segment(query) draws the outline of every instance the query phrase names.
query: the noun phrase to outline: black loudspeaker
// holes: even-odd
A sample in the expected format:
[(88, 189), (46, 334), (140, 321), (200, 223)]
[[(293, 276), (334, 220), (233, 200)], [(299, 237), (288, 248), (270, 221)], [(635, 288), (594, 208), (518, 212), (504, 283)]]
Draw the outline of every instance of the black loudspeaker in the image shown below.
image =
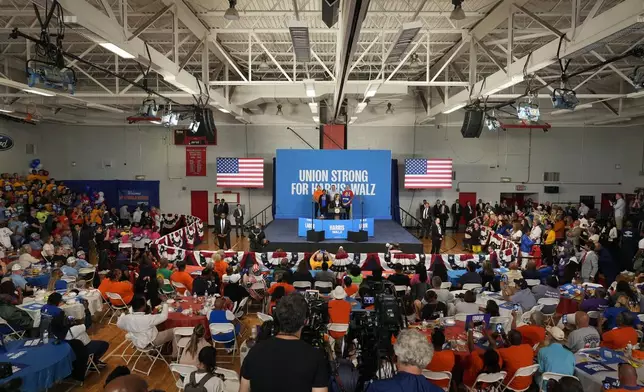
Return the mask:
[(480, 110), (466, 110), (463, 125), (461, 131), (463, 138), (479, 138), (481, 134), (484, 123), (484, 119), (485, 113)]
[(544, 189), (544, 193), (551, 194), (555, 194), (559, 193), (559, 187), (557, 186), (545, 186)]
[(363, 230), (359, 230), (361, 231), (348, 231), (348, 238), (347, 238), (349, 242), (367, 242), (368, 240), (368, 235), (367, 231)]
[(212, 110), (208, 108), (203, 108), (200, 112), (198, 108), (199, 115), (195, 117), (200, 121), (200, 123), (197, 134), (195, 136), (205, 137), (208, 143), (206, 144), (216, 144), (216, 127), (214, 119)]
[(307, 241), (312, 242), (320, 242), (325, 240), (325, 232), (323, 231), (307, 230)]
[(339, 15), (339, 10), (340, 0), (321, 0), (322, 4), (322, 19), (325, 24), (330, 28), (337, 23)]

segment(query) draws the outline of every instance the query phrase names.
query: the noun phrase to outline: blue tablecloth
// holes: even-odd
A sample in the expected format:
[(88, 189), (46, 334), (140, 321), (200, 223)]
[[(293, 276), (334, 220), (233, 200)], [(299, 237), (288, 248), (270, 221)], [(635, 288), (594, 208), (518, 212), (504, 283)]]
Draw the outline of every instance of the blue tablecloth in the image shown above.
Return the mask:
[(25, 277), (26, 283), (32, 287), (44, 288), (47, 287), (50, 278), (50, 274), (42, 274), (35, 276)]
[[(448, 278), (450, 282), (451, 282), (453, 286), (457, 285), (460, 277), (466, 273), (465, 269), (460, 270), (448, 270)], [(554, 268), (550, 267), (545, 267), (542, 269), (538, 270), (540, 274), (541, 280), (544, 281), (548, 276), (552, 274)], [(499, 269), (495, 269), (495, 271), (502, 273), (509, 271), (507, 268), (501, 268)], [(480, 268), (479, 271), (480, 273)]]
[[(2, 380), (4, 382), (8, 381), (14, 378), (21, 378), (23, 382), (21, 391), (26, 392), (37, 392), (45, 390), (52, 387), (54, 383), (67, 377), (72, 374), (72, 362), (76, 359), (71, 348), (67, 343), (63, 342), (57, 345), (51, 343), (35, 347), (23, 347), (25, 340), (21, 340), (8, 343), (7, 348), (7, 352), (0, 353), (0, 362), (9, 362), (22, 368), (11, 376)], [(9, 356), (25, 351), (23, 355), (13, 359)]]

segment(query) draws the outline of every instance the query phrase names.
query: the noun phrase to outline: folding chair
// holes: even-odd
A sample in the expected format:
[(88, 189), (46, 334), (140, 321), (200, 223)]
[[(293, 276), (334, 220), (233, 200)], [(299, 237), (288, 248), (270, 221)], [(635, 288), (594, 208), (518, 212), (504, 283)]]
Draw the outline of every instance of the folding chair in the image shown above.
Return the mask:
[(93, 283), (96, 272), (96, 268), (82, 268), (77, 272), (79, 272), (79, 276), (83, 277), (85, 281), (90, 282), (90, 287), (94, 288)]
[(314, 284), (314, 289), (318, 290), (322, 294), (329, 294), (333, 289), (333, 284), (332, 282), (320, 281), (316, 281)]
[[(170, 364), (166, 360), (161, 353), (162, 346), (155, 346), (151, 344), (144, 348), (140, 348), (133, 344), (132, 346), (135, 352), (131, 357), (138, 356), (132, 368), (132, 372), (138, 372), (149, 376), (152, 369), (157, 360), (162, 360), (169, 368)], [(145, 371), (137, 368), (137, 364), (142, 357), (147, 357), (151, 362), (149, 368)]]
[(527, 388), (517, 390), (509, 387), (516, 378), (521, 377), (528, 377), (532, 378), (532, 376), (539, 370), (539, 364), (527, 366), (518, 369), (510, 380), (506, 385), (502, 383), (503, 389), (500, 391), (502, 392), (508, 389), (517, 392), (522, 392), (527, 390), (531, 387), (529, 384)]
[(442, 282), (440, 287), (441, 289), (445, 289), (450, 290), (452, 286), (452, 283), (450, 282)]
[(60, 277), (60, 280), (67, 282), (67, 285), (68, 289), (72, 289), (76, 287), (75, 286), (77, 279), (75, 276), (65, 276), (67, 275)]
[(311, 289), (311, 282), (307, 281), (297, 281), (293, 282), (293, 285), (296, 290), (301, 291)]
[(234, 304), (233, 312), (234, 316), (238, 319), (242, 318), (245, 314), (244, 309), (249, 301), (249, 297), (245, 297), (237, 303)]
[(90, 371), (98, 373), (100, 376), (100, 371), (94, 360), (94, 354), (92, 353), (93, 354), (89, 354), (88, 359), (87, 366), (85, 374), (85, 378), (87, 375)]
[(249, 314), (249, 307), (255, 303), (259, 303), (263, 312), (266, 307), (266, 303), (268, 295), (265, 284), (262, 280), (261, 282), (257, 282), (252, 284), (249, 289), (262, 294), (262, 298), (261, 302), (256, 302), (254, 298), (251, 297), (249, 301), (247, 301), (246, 308), (246, 314)]
[(529, 287), (532, 287), (537, 286), (542, 282), (538, 279), (526, 279), (526, 282)]
[(224, 392), (238, 392), (239, 388), (240, 381), (239, 376), (234, 370), (225, 369), (225, 368), (218, 367), (215, 372), (216, 373), (224, 376)]
[(490, 385), (496, 385), (488, 390), (499, 390), (495, 387), (501, 383), (505, 378), (507, 374), (505, 371), (502, 371), (498, 373), (485, 373), (479, 374), (472, 387), (467, 387), (469, 392), (474, 392), (478, 391), (477, 386), (480, 383), (484, 383)]
[(179, 294), (185, 296), (189, 296), (192, 294), (187, 289), (185, 285), (179, 282), (171, 281), (172, 286), (174, 287), (177, 293), (178, 294), (182, 292), (183, 290), (183, 294)]
[[(177, 294), (172, 284), (169, 279), (165, 279), (163, 280), (163, 284), (159, 289), (159, 294), (164, 295), (171, 297), (173, 297)], [(165, 289), (165, 286), (170, 286), (170, 289), (168, 290)]]
[(435, 372), (434, 372), (427, 370), (422, 370), (422, 374), (426, 378), (431, 381), (437, 381), (448, 380), (447, 385), (448, 386), (441, 388), (447, 392), (449, 392), (451, 383), (452, 375), (452, 373), (447, 371)]
[(258, 319), (263, 323), (267, 321), (273, 321), (273, 317), (269, 315), (264, 313), (258, 312), (257, 315)]
[(483, 288), (481, 284), (473, 283), (468, 283), (463, 285), (462, 289), (466, 291), (474, 290)]
[[(236, 331), (234, 324), (230, 323), (214, 323), (209, 325), (213, 343), (216, 351), (224, 351), (227, 357), (230, 353), (230, 362), (226, 362), (222, 361), (224, 363), (234, 363), (235, 353), (237, 349)], [(226, 344), (229, 343), (233, 343), (232, 352), (228, 352), (228, 349), (222, 348), (217, 347), (218, 344)], [(221, 358), (223, 357), (217, 353), (217, 359)]]
[(18, 331), (13, 328), (7, 321), (2, 318), (0, 318), (0, 331), (8, 331), (10, 332), (3, 334), (6, 335), (4, 336), (13, 340), (18, 340), (22, 339), (26, 331)]
[(571, 377), (579, 381), (577, 377), (570, 375), (561, 374), (552, 372), (544, 372), (542, 375), (542, 382), (540, 386), (540, 390), (543, 392), (546, 392), (547, 381), (552, 380), (558, 381), (563, 377)]
[(178, 361), (180, 359), (183, 351), (187, 346), (190, 340), (190, 338), (194, 331), (194, 327), (175, 327), (173, 330), (174, 338), (177, 348), (178, 352), (177, 359)]
[[(556, 312), (556, 308), (559, 303), (559, 298), (542, 298), (538, 300), (537, 304), (541, 306), (540, 311), (545, 318), (544, 324), (555, 326), (554, 317)], [(554, 310), (550, 313), (544, 313), (543, 308), (547, 306), (550, 307), (554, 307)]]
[(179, 377), (175, 377), (177, 381), (176, 382), (176, 386), (179, 391), (183, 390), (184, 383), (183, 379), (191, 373), (197, 371), (197, 367), (192, 365), (184, 365), (173, 363), (170, 365), (170, 369), (173, 374), (176, 373)]
[[(119, 294), (107, 292), (106, 294), (108, 298), (108, 303), (111, 308), (113, 312), (112, 315), (108, 321), (108, 325), (112, 324), (116, 325), (116, 323), (112, 323), (112, 319), (123, 311), (128, 312), (128, 306)], [(117, 305), (113, 303), (112, 300), (116, 301)]]

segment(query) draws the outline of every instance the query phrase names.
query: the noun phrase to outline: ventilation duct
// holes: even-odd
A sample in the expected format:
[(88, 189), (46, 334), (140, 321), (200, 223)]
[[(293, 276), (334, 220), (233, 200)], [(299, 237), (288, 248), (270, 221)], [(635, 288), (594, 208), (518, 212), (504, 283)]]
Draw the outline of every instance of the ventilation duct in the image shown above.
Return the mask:
[(291, 21), (289, 24), (289, 30), (295, 55), (297, 61), (302, 62), (309, 62), (311, 56), (309, 34), (309, 30), (308, 26), (305, 22), (297, 21)]
[(422, 23), (418, 21), (415, 22), (405, 23), (397, 34), (395, 39), (390, 47), (386, 57), (386, 63), (399, 62), (402, 56), (410, 45), (414, 40), (422, 27)]

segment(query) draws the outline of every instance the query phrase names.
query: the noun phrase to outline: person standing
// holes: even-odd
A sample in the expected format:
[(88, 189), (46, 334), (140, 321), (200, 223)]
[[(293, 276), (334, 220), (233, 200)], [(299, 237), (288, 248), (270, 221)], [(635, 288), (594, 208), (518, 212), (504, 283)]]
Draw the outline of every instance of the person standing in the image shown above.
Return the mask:
[(315, 218), (319, 217), (320, 209), (320, 197), (323, 193), (322, 186), (318, 185), (315, 190), (313, 194), (314, 210), (315, 208), (314, 216)]
[[(289, 362), (289, 369), (288, 390), (294, 392), (324, 392), (328, 391), (329, 379), (328, 367), (322, 351), (313, 347), (300, 339), (303, 328), (307, 319), (308, 307), (305, 297), (297, 293), (292, 293), (281, 298), (272, 314), (279, 320), (279, 330), (276, 336), (270, 338), (252, 347), (241, 366), (239, 392), (262, 391), (284, 391), (284, 378), (275, 376), (284, 370), (284, 363)], [(422, 339), (427, 342), (426, 338), (421, 335)]]
[(467, 226), (472, 219), (474, 219), (475, 215), (475, 210), (470, 201), (467, 201), (464, 209), (464, 213), (465, 225)]
[(322, 190), (322, 194), (320, 195), (319, 200), (320, 215), (324, 218), (327, 214), (329, 205), (331, 201), (328, 194), (326, 190)]
[(350, 185), (346, 185), (345, 190), (342, 192), (341, 197), (342, 204), (345, 209), (344, 219), (351, 219), (351, 213), (350, 215), (352, 201), (354, 197), (354, 192), (351, 190)]
[(236, 236), (239, 237), (241, 232), (241, 237), (244, 237), (243, 223), (244, 217), (244, 213), (242, 209), (240, 204), (237, 204), (236, 208), (233, 213), (233, 217), (235, 221), (236, 226), (235, 227)]
[(124, 205), (120, 207), (119, 215), (120, 221), (120, 226), (128, 226), (130, 223), (131, 216), (127, 205)]
[(431, 228), (432, 249), (431, 252), (433, 254), (439, 254), (440, 252), (441, 245), (443, 238), (443, 232), (442, 228), (440, 224), (441, 223), (440, 218), (436, 217), (434, 223)]
[(614, 210), (614, 216), (616, 228), (621, 231), (623, 227), (623, 220), (625, 213), (625, 206), (626, 208), (625, 202), (620, 193), (615, 194), (616, 201), (614, 203), (610, 202)]
[(227, 202), (223, 198), (219, 200), (219, 204), (216, 205), (216, 215), (219, 216), (223, 213), (227, 217), (229, 214), (229, 207)]
[(456, 199), (454, 203), (451, 207), (451, 211), (453, 222), (453, 227), (455, 232), (457, 232), (459, 227), (460, 219), (462, 215), (462, 207), (458, 199)]
[(595, 251), (595, 244), (591, 242), (586, 246), (582, 246), (583, 252), (577, 256), (577, 259), (580, 260), (581, 268), (581, 276), (582, 282), (593, 282), (596, 275), (598, 271), (598, 257)]
[(230, 239), (231, 225), (227, 218), (227, 214), (224, 212), (219, 213), (219, 218), (215, 222), (215, 228), (214, 233), (216, 234), (218, 241), (218, 245), (220, 249), (230, 249)]
[(423, 238), (427, 239), (430, 233), (431, 219), (431, 210), (428, 202), (425, 202), (423, 209), (421, 211), (421, 224), (422, 222), (421, 238)]
[(250, 250), (257, 252), (261, 250), (266, 243), (265, 239), (265, 234), (260, 223), (258, 221), (249, 233)]
[(449, 208), (446, 204), (446, 202), (444, 199), (441, 203), (439, 210), (439, 216), (442, 229), (444, 232), (446, 229), (446, 224), (449, 217), (449, 212), (450, 212)]
[(438, 218), (439, 218), (441, 213), (440, 210), (441, 204), (440, 200), (436, 200), (436, 202), (432, 210), (432, 213), (433, 217)]
[(483, 216), (483, 215), (485, 212), (485, 203), (483, 203), (482, 199), (479, 199), (477, 204), (476, 205), (476, 215), (479, 216)]

